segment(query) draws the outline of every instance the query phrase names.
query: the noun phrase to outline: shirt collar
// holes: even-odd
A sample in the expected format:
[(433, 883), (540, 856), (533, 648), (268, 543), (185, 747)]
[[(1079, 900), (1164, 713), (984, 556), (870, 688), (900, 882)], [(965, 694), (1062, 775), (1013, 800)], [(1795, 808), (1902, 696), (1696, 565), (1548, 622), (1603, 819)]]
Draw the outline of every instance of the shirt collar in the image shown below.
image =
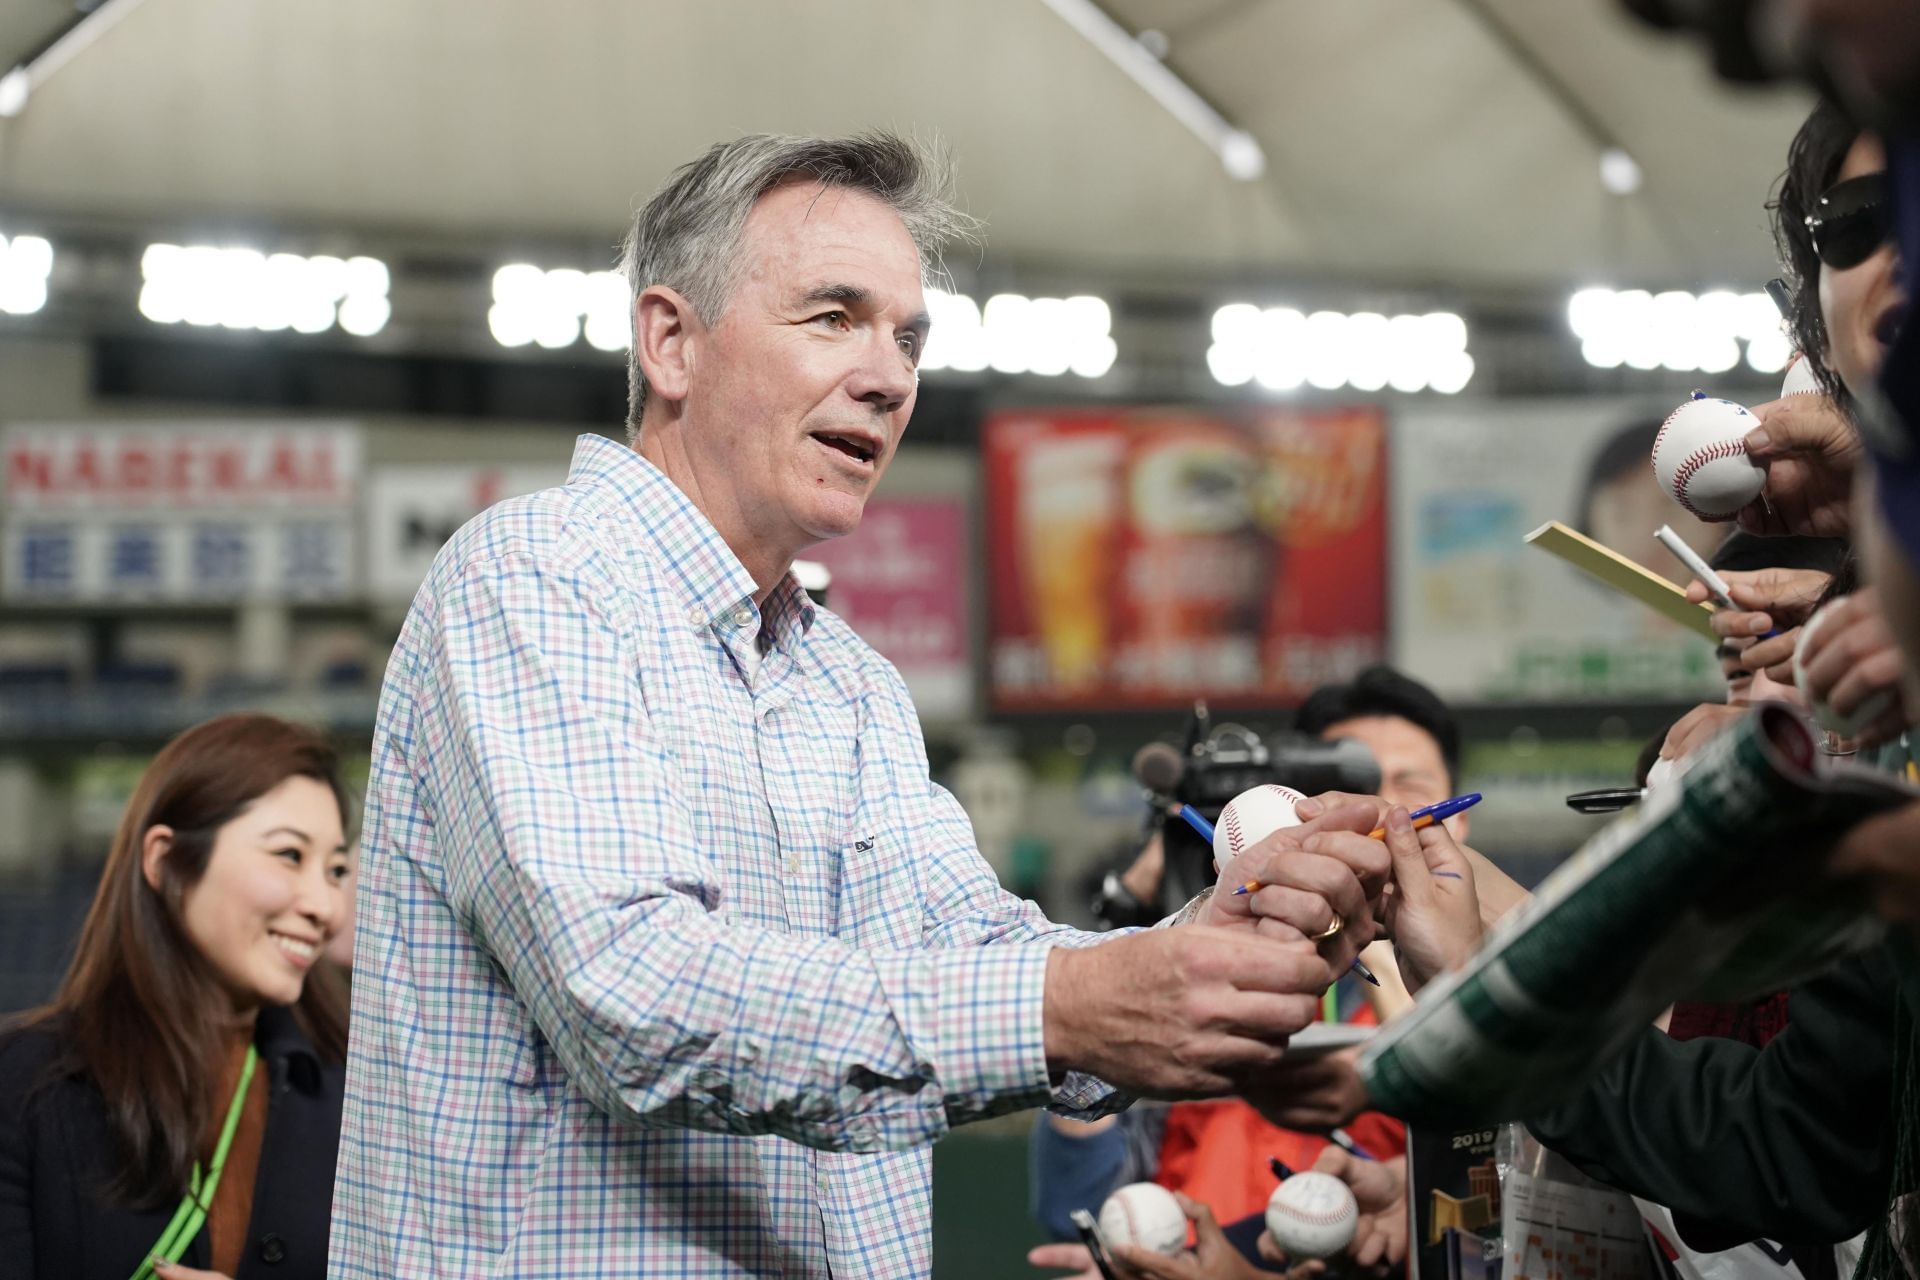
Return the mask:
[[(686, 606), (689, 621), (700, 626), (739, 626), (742, 606), (751, 611), (756, 582), (705, 515), (678, 486), (636, 450), (594, 433), (578, 437), (567, 482), (600, 488), (615, 497), (624, 519), (640, 535), (634, 541), (665, 568)], [(761, 615), (777, 643), (804, 633), (813, 625), (814, 607), (790, 570), (769, 594)]]

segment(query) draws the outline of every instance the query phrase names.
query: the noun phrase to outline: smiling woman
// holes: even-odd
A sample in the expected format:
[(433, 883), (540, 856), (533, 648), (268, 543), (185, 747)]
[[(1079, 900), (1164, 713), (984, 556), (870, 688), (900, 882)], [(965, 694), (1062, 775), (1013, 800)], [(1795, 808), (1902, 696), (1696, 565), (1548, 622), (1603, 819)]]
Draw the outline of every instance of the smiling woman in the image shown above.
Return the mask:
[(332, 749), (318, 733), (271, 717), (235, 714), (190, 729), (165, 746), (141, 779), (118, 829), (70, 969), (53, 1002), (0, 1035), (0, 1248), (10, 1275), (101, 1278), (249, 1275), (249, 1267), (269, 1264), (275, 1277), (323, 1275), (345, 1048), (345, 987), (322, 953), (350, 921), (353, 862), (346, 839), (347, 802)]

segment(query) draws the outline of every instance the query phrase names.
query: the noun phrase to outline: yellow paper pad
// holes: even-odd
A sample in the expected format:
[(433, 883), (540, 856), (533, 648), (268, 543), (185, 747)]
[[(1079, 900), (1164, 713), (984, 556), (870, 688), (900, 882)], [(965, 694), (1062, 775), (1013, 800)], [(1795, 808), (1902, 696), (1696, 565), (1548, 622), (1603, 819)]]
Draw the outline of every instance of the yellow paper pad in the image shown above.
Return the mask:
[(1609, 587), (1628, 596), (1710, 640), (1719, 640), (1710, 624), (1712, 606), (1688, 601), (1681, 587), (1560, 522), (1552, 520), (1526, 536), (1525, 542), (1554, 554)]

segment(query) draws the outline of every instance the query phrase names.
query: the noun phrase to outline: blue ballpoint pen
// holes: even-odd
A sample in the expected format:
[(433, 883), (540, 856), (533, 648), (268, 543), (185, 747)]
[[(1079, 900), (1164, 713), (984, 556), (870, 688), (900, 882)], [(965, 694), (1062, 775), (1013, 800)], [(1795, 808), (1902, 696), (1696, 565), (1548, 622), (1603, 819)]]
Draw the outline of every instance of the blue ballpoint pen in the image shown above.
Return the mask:
[(1353, 1140), (1343, 1128), (1336, 1127), (1328, 1133), (1329, 1140), (1357, 1159), (1377, 1162), (1377, 1158)]

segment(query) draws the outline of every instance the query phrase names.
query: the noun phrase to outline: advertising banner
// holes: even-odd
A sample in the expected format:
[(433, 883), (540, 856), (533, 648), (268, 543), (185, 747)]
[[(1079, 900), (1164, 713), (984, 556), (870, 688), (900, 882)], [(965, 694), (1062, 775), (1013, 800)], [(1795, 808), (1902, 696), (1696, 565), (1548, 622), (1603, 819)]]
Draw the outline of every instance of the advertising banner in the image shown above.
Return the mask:
[(1707, 556), (1730, 526), (1702, 524), (1661, 493), (1650, 469), (1651, 445), (1666, 410), (1640, 401), (1581, 399), (1416, 406), (1397, 416), (1394, 429), (1394, 662), (1455, 701), (1659, 700), (1718, 695), (1720, 679), (1711, 644), (1523, 542), (1528, 533), (1550, 519), (1563, 521), (1677, 583), (1690, 577), (1652, 534), (1664, 522)]
[(388, 603), (408, 603), (425, 579), (439, 549), (463, 524), (496, 501), (564, 483), (567, 469), (564, 459), (550, 466), (469, 466), (430, 464), (398, 464), (379, 467), (368, 478), (366, 498), (366, 543), (368, 550), (368, 594), (375, 600)]
[(808, 549), (805, 556), (826, 566), (832, 575), (827, 603), (863, 638), (899, 669), (922, 717), (951, 719), (971, 712), (972, 694), (966, 597), (969, 568), (966, 515), (961, 500), (930, 498), (879, 499), (869, 500), (857, 532)]
[(1385, 428), (1377, 407), (1329, 409), (1257, 408), (1238, 413), (1179, 409), (1014, 411), (991, 417), (985, 426), (992, 700), (998, 710), (1169, 709), (1203, 696), (1231, 706), (1288, 706), (1325, 681), (1347, 677), (1381, 656), (1385, 621)]
[(353, 518), (360, 467), (360, 437), (350, 423), (84, 423), (13, 425), (0, 434), (5, 489), (0, 491), (0, 592), (9, 602), (176, 603), (282, 600), (338, 601), (352, 597), (358, 588)]

